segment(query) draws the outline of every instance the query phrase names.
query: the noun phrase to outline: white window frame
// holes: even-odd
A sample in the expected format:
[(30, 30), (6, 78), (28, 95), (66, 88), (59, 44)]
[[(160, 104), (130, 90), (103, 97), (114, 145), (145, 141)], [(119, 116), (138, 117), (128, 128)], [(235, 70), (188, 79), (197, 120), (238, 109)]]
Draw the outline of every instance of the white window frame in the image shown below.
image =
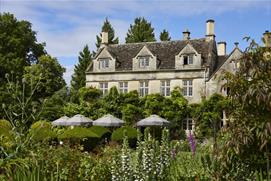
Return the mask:
[(99, 85), (100, 87), (99, 88), (103, 95), (106, 95), (108, 92), (108, 82), (100, 82)]
[(164, 96), (170, 96), (170, 80), (163, 80), (160, 82), (161, 86), (160, 84), (161, 90), (160, 88), (161, 92), (161, 95)]
[(193, 95), (193, 80), (189, 79), (185, 80), (183, 80), (183, 95), (188, 97), (192, 97)]
[(144, 97), (144, 96), (148, 95), (149, 91), (149, 81), (140, 81), (139, 84), (139, 92), (140, 96)]
[(184, 119), (183, 118), (182, 126), (183, 130), (188, 131), (193, 131), (194, 130), (193, 127), (194, 122), (193, 124), (193, 119), (188, 117)]
[[(194, 55), (192, 54), (187, 54), (183, 55), (183, 65), (189, 65), (193, 65), (193, 63)], [(187, 60), (186, 64), (185, 63), (185, 58), (186, 56)]]
[(128, 82), (119, 82), (119, 89), (120, 93), (128, 93)]
[(142, 68), (149, 67), (150, 65), (150, 57), (148, 56), (143, 56), (139, 57), (139, 67)]
[(101, 69), (105, 69), (109, 68), (109, 60), (111, 59), (107, 58), (101, 58), (103, 59), (99, 59), (99, 68)]

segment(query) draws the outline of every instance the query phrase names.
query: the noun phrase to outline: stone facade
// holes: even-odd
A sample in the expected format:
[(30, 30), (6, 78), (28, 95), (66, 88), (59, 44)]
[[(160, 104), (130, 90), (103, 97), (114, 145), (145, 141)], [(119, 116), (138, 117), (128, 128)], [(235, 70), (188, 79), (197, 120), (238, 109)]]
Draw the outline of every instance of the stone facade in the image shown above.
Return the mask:
[[(190, 33), (187, 29), (184, 33), (184, 40), (160, 42), (154, 42), (134, 43), (119, 45), (110, 45), (106, 42), (108, 38), (104, 37), (101, 48), (97, 52), (96, 56), (86, 72), (86, 86), (107, 89), (106, 93), (110, 88), (115, 86), (119, 89), (124, 81), (128, 91), (136, 90), (140, 93), (141, 88), (148, 89), (148, 94), (155, 93), (161, 93), (163, 88), (164, 82), (167, 81), (167, 86), (172, 90), (177, 86), (182, 88), (185, 96), (190, 103), (199, 103), (204, 95), (206, 98), (214, 93), (224, 93), (222, 87), (223, 83), (219, 78), (224, 69), (233, 73), (238, 65), (235, 61), (243, 54), (237, 46), (228, 56), (226, 53), (226, 42), (220, 42), (216, 43), (214, 31), (214, 21), (209, 19), (206, 23), (206, 33), (205, 38), (197, 39), (190, 39)], [(142, 87), (143, 81), (148, 83)], [(102, 33), (103, 36), (108, 36), (107, 33)], [(106, 65), (103, 61), (107, 61)]]

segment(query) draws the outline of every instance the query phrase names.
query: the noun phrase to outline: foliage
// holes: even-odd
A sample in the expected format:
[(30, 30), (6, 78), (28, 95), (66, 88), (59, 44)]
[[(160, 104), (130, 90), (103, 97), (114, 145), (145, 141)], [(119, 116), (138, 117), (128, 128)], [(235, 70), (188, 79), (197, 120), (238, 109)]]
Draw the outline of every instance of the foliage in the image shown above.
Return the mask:
[(96, 134), (98, 137), (101, 137), (105, 134), (110, 132), (108, 129), (100, 126), (93, 126), (89, 128), (89, 130)]
[(52, 126), (51, 123), (44, 121), (38, 121), (33, 124), (32, 124), (30, 129), (29, 131), (31, 139), (32, 140), (36, 142), (39, 141), (44, 141), (49, 140), (55, 138), (56, 138), (56, 133), (52, 130)]
[(145, 117), (147, 117), (153, 114), (155, 114), (159, 115), (159, 113), (161, 113), (163, 108), (164, 98), (162, 95), (157, 93), (158, 94), (150, 94), (146, 96), (142, 99), (145, 99), (143, 100), (144, 104), (144, 111)]
[(65, 115), (64, 112), (64, 108), (65, 104), (69, 101), (68, 89), (67, 87), (63, 87), (63, 88), (56, 92), (44, 102), (43, 107), (39, 116), (39, 119), (44, 119), (51, 121), (53, 121)]
[(114, 141), (120, 141), (124, 139), (126, 136), (127, 138), (128, 139), (132, 139), (137, 138), (137, 130), (135, 128), (129, 127), (122, 127), (120, 128), (119, 128), (114, 131), (113, 132), (111, 136), (111, 139)]
[(136, 122), (142, 118), (143, 118), (142, 113), (142, 109), (139, 107), (132, 104), (125, 104), (122, 108), (121, 113), (122, 111), (122, 118), (125, 122), (125, 125), (129, 126), (133, 126)]
[(11, 123), (6, 120), (0, 120), (0, 126), (1, 134), (0, 132), (1, 135), (7, 133), (7, 131), (11, 131), (12, 129), (12, 125), (10, 124)]
[[(5, 76), (7, 73), (12, 75), (14, 78), (21, 79), (24, 71), (24, 67), (28, 66), (32, 63), (38, 62), (38, 57), (45, 54), (44, 44), (37, 42), (36, 36), (36, 32), (32, 30), (31, 23), (25, 20), (19, 21), (12, 14), (8, 13), (1, 13), (0, 16), (0, 76), (0, 85), (4, 85), (5, 81)], [(0, 99), (0, 103), (2, 102)]]
[(219, 94), (213, 94), (210, 98), (206, 99), (203, 100), (200, 105), (195, 105), (191, 107), (192, 111), (191, 112), (192, 116), (196, 123), (196, 136), (199, 138), (207, 137), (212, 137), (219, 130), (221, 126), (222, 112), (225, 111), (229, 110), (230, 102), (228, 99)]
[(128, 31), (126, 38), (125, 37), (126, 43), (146, 42), (151, 42), (156, 41), (155, 39), (154, 28), (152, 28), (151, 23), (147, 22), (147, 20), (143, 17), (144, 18), (139, 17), (134, 20), (134, 24), (132, 25), (130, 25), (130, 29)]
[(169, 37), (169, 32), (164, 29), (160, 34), (160, 40), (163, 41), (170, 41), (171, 39), (170, 35)]
[(197, 154), (194, 156), (192, 153), (188, 152), (179, 152), (174, 159), (171, 164), (170, 171), (168, 174), (169, 177), (168, 180), (176, 181), (181, 180), (187, 181), (190, 180), (197, 180), (194, 178), (199, 178), (199, 180), (210, 180), (210, 177), (208, 173), (205, 169), (203, 164), (201, 162), (201, 156), (203, 155)]
[[(102, 32), (108, 32), (108, 43), (111, 44), (118, 44), (119, 42), (118, 36), (116, 39), (115, 37), (115, 33), (114, 29), (108, 19), (109, 18), (106, 18), (102, 27)], [(97, 40), (96, 47), (99, 48), (101, 44), (101, 34), (98, 36), (97, 34), (96, 38)]]
[(167, 98), (164, 99), (164, 104), (162, 112), (162, 116), (169, 121), (170, 121), (170, 126), (169, 124), (171, 135), (171, 137), (177, 139), (175, 138), (180, 139), (183, 134), (180, 130), (182, 130), (182, 122), (184, 118), (188, 115), (189, 109), (188, 102), (184, 97), (180, 88), (178, 87), (176, 87), (171, 93), (171, 97)]
[(114, 87), (116, 86), (112, 87), (107, 95), (105, 96), (104, 97), (102, 101), (103, 109), (104, 109), (106, 113), (112, 114), (114, 116), (118, 117), (122, 117), (121, 114), (122, 100), (123, 102), (122, 95), (121, 93), (120, 95), (116, 87)]
[(163, 130), (163, 135), (162, 142), (160, 143), (156, 141), (150, 135), (148, 129), (146, 129), (144, 140), (143, 142), (140, 135), (138, 138), (138, 142), (136, 150), (134, 152), (128, 148), (128, 144), (127, 137), (123, 141), (122, 150), (120, 154), (116, 155), (112, 163), (112, 168), (111, 172), (113, 181), (118, 180), (164, 180), (167, 175), (167, 169), (169, 168), (170, 162), (169, 148), (168, 141), (169, 137), (168, 130)]
[(72, 89), (76, 91), (77, 89), (78, 91), (81, 87), (85, 87), (86, 83), (86, 73), (85, 73), (92, 60), (92, 55), (89, 50), (88, 45), (85, 45), (83, 51), (79, 52), (79, 54), (78, 61), (79, 61), (77, 65), (75, 65), (74, 72), (72, 76), (71, 85)]
[(81, 103), (85, 102), (90, 103), (94, 103), (94, 101), (96, 101), (100, 98), (102, 93), (101, 92), (101, 91), (96, 88), (88, 87), (83, 87), (79, 89), (79, 99)]
[(98, 135), (89, 129), (87, 128), (79, 127), (75, 127), (73, 128), (69, 128), (62, 133), (62, 134), (57, 137), (60, 139), (70, 139), (74, 138), (81, 139), (91, 137), (99, 137)]
[(27, 94), (26, 89), (26, 83), (24, 79), (23, 78), (21, 82), (17, 81), (16, 83), (9, 81), (9, 76), (6, 76), (8, 82), (6, 88), (7, 95), (9, 95), (9, 103), (7, 104), (2, 104), (2, 108), (5, 115), (6, 116), (2, 116), (7, 119), (11, 124), (13, 129), (20, 134), (28, 130), (29, 126), (36, 120), (39, 115), (42, 108), (39, 108), (40, 104), (39, 102), (33, 101), (33, 95), (37, 89), (38, 86), (40, 82), (37, 83), (34, 88), (31, 88)]
[(63, 78), (63, 73), (65, 72), (65, 68), (62, 67), (58, 62), (56, 58), (52, 58), (52, 57), (48, 55), (39, 57), (39, 60), (37, 64), (34, 64), (25, 68), (25, 72), (24, 77), (26, 80), (27, 85), (31, 86), (29, 87), (35, 87), (33, 86), (37, 85), (39, 81), (40, 83), (34, 95), (35, 98), (45, 98), (51, 96), (57, 91), (64, 87), (65, 85), (65, 81)]
[(212, 175), (218, 180), (238, 180), (251, 179), (255, 178), (254, 173), (261, 170), (270, 170), (269, 165), (270, 161), (271, 125), (270, 127), (271, 113), (270, 101), (271, 96), (270, 92), (271, 84), (270, 80), (271, 70), (271, 55), (270, 47), (259, 47), (253, 40), (252, 43), (244, 53), (240, 60), (235, 60), (236, 63), (240, 65), (238, 70), (235, 75), (227, 72), (224, 77), (227, 81), (226, 85), (224, 85), (230, 89), (229, 95), (232, 105), (232, 112), (226, 128), (222, 135), (225, 142), (218, 149), (214, 157), (210, 162), (217, 165), (218, 169), (212, 169)]

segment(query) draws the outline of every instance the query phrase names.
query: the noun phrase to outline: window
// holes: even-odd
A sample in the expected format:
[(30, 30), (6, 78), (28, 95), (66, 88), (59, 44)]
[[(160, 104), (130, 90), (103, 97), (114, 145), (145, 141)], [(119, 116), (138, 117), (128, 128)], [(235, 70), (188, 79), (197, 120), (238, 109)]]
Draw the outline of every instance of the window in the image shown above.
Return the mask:
[(141, 81), (140, 84), (140, 91), (139, 89), (140, 96), (143, 96), (148, 95), (148, 81)]
[(127, 93), (128, 91), (128, 82), (119, 82), (119, 89), (120, 93)]
[(170, 96), (170, 81), (168, 80), (164, 80), (166, 81), (161, 81), (161, 95), (166, 96)]
[(193, 55), (192, 54), (190, 55), (184, 55), (183, 58), (183, 64), (186, 65), (192, 65), (193, 63)]
[(139, 60), (139, 67), (142, 68), (150, 66), (149, 65), (149, 57), (145, 56), (144, 57), (140, 57)]
[(192, 96), (193, 94), (193, 87), (192, 80), (183, 80), (183, 95), (186, 96)]
[(193, 128), (193, 122), (192, 118), (185, 118), (183, 121), (182, 128), (183, 126), (183, 130), (187, 130), (191, 131)]
[(105, 83), (100, 83), (100, 89), (103, 95), (106, 95), (108, 92), (108, 83), (104, 82)]
[(109, 59), (100, 59), (99, 62), (99, 67), (100, 69), (104, 69), (109, 68)]

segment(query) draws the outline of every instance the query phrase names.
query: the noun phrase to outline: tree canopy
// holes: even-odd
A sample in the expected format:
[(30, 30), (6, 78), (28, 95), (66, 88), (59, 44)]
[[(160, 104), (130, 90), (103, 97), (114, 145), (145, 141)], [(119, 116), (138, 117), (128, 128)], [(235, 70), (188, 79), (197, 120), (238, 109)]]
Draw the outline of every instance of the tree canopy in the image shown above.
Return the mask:
[(24, 77), (27, 83), (30, 87), (34, 87), (37, 86), (37, 89), (35, 93), (36, 97), (41, 98), (45, 98), (51, 96), (57, 91), (64, 87), (66, 84), (64, 79), (63, 78), (63, 73), (65, 72), (65, 68), (62, 67), (58, 62), (56, 58), (52, 58), (52, 57), (48, 55), (44, 55), (39, 58), (39, 59), (38, 63), (27, 67), (25, 67), (25, 72)]
[(86, 85), (86, 76), (85, 72), (90, 63), (91, 63), (92, 59), (92, 55), (89, 50), (88, 45), (86, 45), (83, 50), (79, 53), (79, 57), (78, 58), (79, 62), (76, 66), (75, 64), (74, 74), (72, 76), (71, 85), (74, 90), (78, 90)]
[(44, 43), (38, 43), (36, 37), (36, 32), (32, 30), (31, 23), (24, 20), (20, 21), (15, 18), (14, 15), (7, 13), (1, 13), (0, 16), (0, 83), (6, 83), (5, 74), (9, 74), (15, 77), (21, 78), (23, 74), (25, 66), (29, 66), (32, 63), (37, 63), (40, 56), (45, 54)]
[[(108, 32), (108, 43), (111, 44), (118, 44), (119, 42), (119, 41), (118, 37), (115, 37), (115, 33), (114, 29), (108, 19), (109, 18), (106, 18), (103, 25), (101, 31), (102, 29), (102, 32)], [(96, 46), (98, 48), (100, 47), (101, 43), (101, 35), (102, 37), (101, 33), (100, 34), (96, 36), (97, 41)]]
[(148, 22), (147, 21), (145, 18), (139, 17), (134, 20), (134, 24), (131, 24), (126, 37), (126, 39), (125, 37), (126, 43), (146, 42), (151, 42), (156, 41), (154, 32), (154, 28), (150, 25), (152, 24)]
[[(270, 171), (269, 165), (270, 161), (271, 135), (271, 78), (271, 51), (270, 47), (261, 47), (253, 41), (247, 49), (241, 59), (234, 61), (241, 66), (239, 66), (238, 71), (234, 74), (227, 72), (224, 77), (227, 81), (225, 86), (229, 88), (229, 97), (231, 101), (231, 112), (226, 129), (222, 133), (224, 142), (217, 151), (216, 160), (221, 163), (221, 167), (216, 170), (216, 175), (226, 180), (244, 180), (248, 178), (252, 178), (255, 171)], [(238, 171), (231, 168), (238, 168)]]
[(169, 32), (164, 29), (160, 34), (160, 40), (163, 41), (170, 41), (171, 39), (170, 35), (169, 37)]

